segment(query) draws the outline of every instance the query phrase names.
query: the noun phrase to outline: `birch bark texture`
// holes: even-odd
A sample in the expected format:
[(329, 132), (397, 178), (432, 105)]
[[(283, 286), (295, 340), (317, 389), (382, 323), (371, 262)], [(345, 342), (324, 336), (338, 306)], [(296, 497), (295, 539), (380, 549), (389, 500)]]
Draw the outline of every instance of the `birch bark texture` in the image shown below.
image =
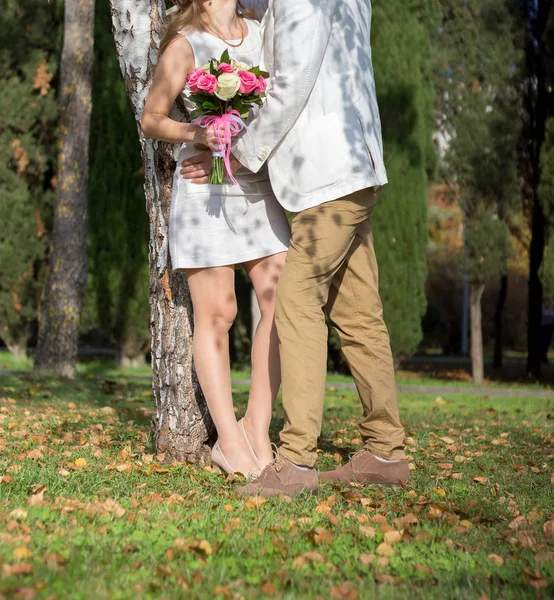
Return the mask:
[[(206, 443), (213, 437), (214, 428), (193, 367), (192, 340), (193, 328), (192, 305), (185, 275), (172, 271), (168, 242), (168, 222), (174, 165), (175, 147), (170, 144), (145, 139), (140, 128), (140, 120), (159, 54), (159, 44), (165, 21), (165, 0), (110, 0), (114, 36), (117, 54), (130, 101), (136, 120), (141, 145), (145, 177), (146, 208), (150, 221), (149, 253), (153, 388), (155, 411), (153, 418), (153, 436), (158, 454), (163, 454), (166, 462), (200, 462), (207, 454)], [(176, 107), (171, 117), (178, 119), (182, 116)]]
[(75, 374), (80, 320), (86, 287), (88, 267), (87, 250), (88, 216), (88, 183), (89, 175), (88, 156), (91, 108), (92, 68), (94, 57), (94, 0), (66, 0), (64, 10), (64, 35), (60, 71), (60, 143), (58, 157), (58, 170), (52, 238), (52, 250), (49, 259), (49, 270), (40, 309), (38, 341), (35, 356), (35, 371), (43, 373), (49, 373), (73, 378)]

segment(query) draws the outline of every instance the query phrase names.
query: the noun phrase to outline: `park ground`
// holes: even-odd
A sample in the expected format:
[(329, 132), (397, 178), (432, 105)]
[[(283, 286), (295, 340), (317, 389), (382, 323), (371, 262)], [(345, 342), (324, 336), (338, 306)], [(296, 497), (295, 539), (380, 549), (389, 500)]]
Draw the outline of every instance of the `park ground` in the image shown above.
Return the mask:
[[(530, 397), (401, 393), (400, 400), (413, 476), (406, 488), (380, 489), (374, 487), (321, 485), (318, 495), (293, 499), (238, 498), (233, 492), (240, 480), (214, 473), (210, 467), (167, 463), (152, 450), (149, 434), (152, 400), (149, 380), (123, 378), (118, 371), (88, 365), (74, 382), (36, 378), (29, 374), (0, 376), (0, 599), (171, 599), (178, 598), (435, 599), (510, 599), (554, 597), (554, 396)], [(324, 469), (343, 462), (362, 445), (355, 425), (359, 411), (355, 391), (328, 389), (318, 468)], [(239, 416), (244, 410), (249, 388), (236, 385), (235, 395)], [(275, 439), (282, 423), (279, 407), (271, 431)]]

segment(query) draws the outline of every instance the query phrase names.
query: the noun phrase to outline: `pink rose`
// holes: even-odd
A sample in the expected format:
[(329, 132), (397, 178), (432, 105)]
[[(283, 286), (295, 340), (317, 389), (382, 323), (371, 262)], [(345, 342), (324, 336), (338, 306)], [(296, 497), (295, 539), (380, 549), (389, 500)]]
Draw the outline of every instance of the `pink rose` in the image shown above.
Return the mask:
[(242, 70), (237, 73), (241, 81), (241, 85), (239, 91), (242, 94), (246, 95), (250, 94), (258, 89), (258, 79), (254, 73), (247, 71)]
[(199, 92), (211, 95), (215, 94), (215, 92), (218, 86), (218, 82), (217, 78), (213, 75), (205, 73), (201, 73), (203, 74), (199, 77), (196, 85)]
[(220, 63), (218, 66), (218, 70), (219, 70), (223, 73), (233, 73), (234, 71), (233, 67), (230, 64), (226, 63)]
[(194, 69), (188, 76), (186, 81), (192, 93), (197, 93), (198, 89), (197, 85), (200, 77), (206, 73), (200, 69)]
[(259, 76), (257, 82), (257, 92), (261, 94), (262, 93), (266, 92), (267, 88), (267, 82), (265, 78), (261, 76)]

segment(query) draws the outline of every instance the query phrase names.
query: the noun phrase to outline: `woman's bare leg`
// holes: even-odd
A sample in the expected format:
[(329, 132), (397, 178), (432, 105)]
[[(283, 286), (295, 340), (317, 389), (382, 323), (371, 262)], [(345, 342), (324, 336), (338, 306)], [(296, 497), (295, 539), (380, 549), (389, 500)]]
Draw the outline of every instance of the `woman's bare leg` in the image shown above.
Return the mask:
[(285, 263), (286, 253), (285, 252), (249, 262), (244, 265), (253, 285), (260, 308), (261, 319), (255, 334), (252, 347), (252, 367), (251, 388), (248, 406), (244, 422), (246, 431), (251, 444), (260, 462), (265, 466), (271, 462), (272, 454), (269, 436), (269, 428), (275, 401), (281, 382), (281, 371), (279, 355), (279, 343), (274, 320), (276, 288)]
[(255, 471), (257, 467), (240, 432), (235, 415), (232, 395), (229, 348), (229, 332), (237, 313), (237, 308), (234, 284), (234, 267), (218, 267), (186, 271), (194, 309), (194, 359), (196, 371), (212, 418), (217, 429), (219, 446), (233, 470), (246, 474)]

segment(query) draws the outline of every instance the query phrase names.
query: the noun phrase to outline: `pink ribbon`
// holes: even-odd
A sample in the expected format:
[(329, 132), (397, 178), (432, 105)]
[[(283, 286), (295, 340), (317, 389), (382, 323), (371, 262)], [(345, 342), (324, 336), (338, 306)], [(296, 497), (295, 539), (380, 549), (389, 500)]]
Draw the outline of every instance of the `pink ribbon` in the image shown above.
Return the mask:
[[(216, 115), (209, 115), (197, 118), (192, 123), (206, 129), (213, 124), (218, 144), (225, 150), (220, 153), (213, 152), (213, 157), (222, 157), (228, 176), (235, 185), (239, 185), (232, 172), (230, 163), (231, 149), (231, 138), (239, 134), (242, 130), (246, 130), (247, 126), (240, 117), (240, 113), (235, 110), (230, 110), (222, 116)], [(223, 138), (221, 135), (220, 126), (223, 125), (224, 133)]]

